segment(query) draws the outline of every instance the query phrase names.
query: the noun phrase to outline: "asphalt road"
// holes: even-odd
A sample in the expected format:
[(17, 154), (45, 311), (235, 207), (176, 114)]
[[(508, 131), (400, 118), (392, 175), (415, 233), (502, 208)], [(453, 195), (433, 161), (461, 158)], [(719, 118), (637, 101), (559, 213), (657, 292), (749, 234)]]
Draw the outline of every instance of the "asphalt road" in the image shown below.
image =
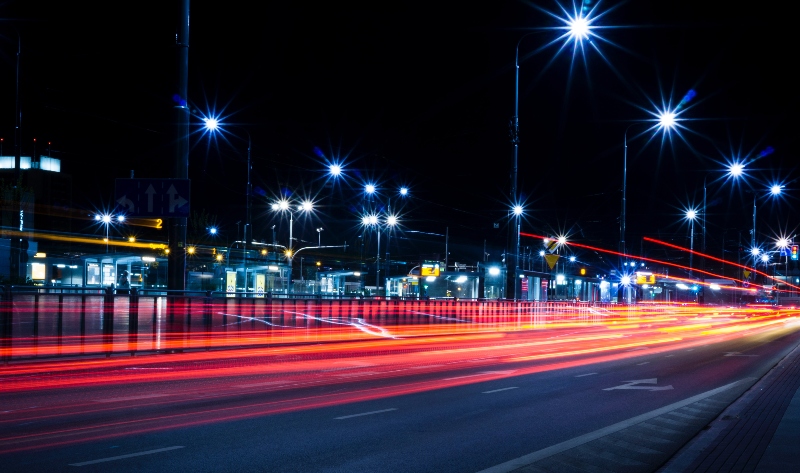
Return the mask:
[(193, 353), (8, 366), (0, 377), (5, 389), (0, 392), (0, 458), (3, 472), (74, 471), (119, 471), (420, 472), (576, 471), (587, 465), (609, 471), (653, 471), (800, 342), (800, 327), (791, 319), (781, 323), (754, 326), (731, 334), (723, 331), (696, 337), (673, 337), (668, 330), (647, 333), (639, 326), (623, 336), (608, 336), (608, 329), (525, 331), (509, 334), (480, 334), (285, 348), (280, 349)]

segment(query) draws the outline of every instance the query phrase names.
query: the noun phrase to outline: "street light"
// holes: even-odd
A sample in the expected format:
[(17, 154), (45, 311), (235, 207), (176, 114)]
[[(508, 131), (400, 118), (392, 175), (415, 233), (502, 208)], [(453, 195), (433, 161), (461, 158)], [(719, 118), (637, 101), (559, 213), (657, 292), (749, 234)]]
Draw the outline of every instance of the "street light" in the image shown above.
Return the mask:
[(286, 254), (289, 265), (288, 285), (291, 289), (292, 277), (292, 265), (294, 253), (293, 244), (294, 244), (293, 235), (293, 230), (294, 212), (300, 212), (307, 213), (313, 211), (314, 204), (311, 200), (306, 200), (293, 206), (288, 200), (283, 199), (271, 205), (273, 211), (284, 213), (288, 213), (289, 217), (289, 243), (287, 246)]
[(321, 246), (321, 232), (325, 230), (323, 229), (325, 228), (319, 227), (315, 229), (318, 233), (318, 246), (322, 247)]
[[(759, 247), (756, 246), (756, 224), (757, 206), (757, 202), (758, 194), (755, 192), (753, 192), (753, 225), (751, 237), (751, 249), (755, 250)], [(769, 194), (767, 194), (767, 197), (776, 197), (782, 194), (782, 191), (785, 186), (780, 184), (773, 184), (769, 189)], [(754, 266), (755, 268), (755, 261)]]
[(394, 215), (390, 214), (386, 216), (383, 222), (381, 222), (379, 216), (375, 214), (371, 214), (362, 216), (362, 225), (371, 227), (375, 227), (377, 236), (376, 276), (376, 290), (380, 289), (380, 249), (381, 223), (387, 227), (387, 241), (389, 237), (389, 232), (394, 226), (398, 224), (398, 217)]
[[(217, 118), (211, 117), (203, 118), (205, 129), (212, 133), (219, 131), (220, 132), (225, 131), (221, 126), (238, 128), (245, 132), (247, 136), (247, 166), (246, 199), (245, 208), (246, 210), (243, 240), (244, 242), (244, 257), (243, 261), (244, 277), (244, 288), (246, 293), (248, 289), (247, 264), (248, 253), (247, 246), (250, 239), (247, 235), (252, 235), (252, 227), (250, 223), (251, 213), (251, 196), (252, 192), (251, 179), (251, 157), (252, 139), (248, 130), (244, 127), (233, 125), (224, 125), (220, 124)], [(248, 234), (248, 227), (250, 230), (250, 234)]]
[(94, 217), (95, 221), (101, 222), (105, 225), (106, 233), (106, 253), (110, 252), (109, 251), (109, 228), (111, 223), (115, 220), (119, 223), (125, 222), (125, 215), (119, 215), (115, 217), (109, 214), (96, 214)]
[(697, 217), (697, 213), (695, 209), (690, 209), (686, 211), (685, 218), (690, 221), (690, 242), (689, 265), (689, 273), (691, 278), (693, 272), (693, 253), (694, 231), (694, 222)]
[(642, 124), (651, 124), (650, 129), (662, 130), (667, 134), (676, 124), (677, 116), (675, 112), (670, 110), (664, 110), (655, 114), (657, 118), (654, 124), (654, 120), (638, 121), (630, 124), (625, 128), (623, 146), (624, 150), (623, 165), (623, 178), (622, 197), (620, 227), (620, 246), (619, 251), (623, 259), (627, 253), (625, 240), (626, 226), (626, 193), (627, 171), (627, 152), (628, 144), (627, 135), (631, 127)]
[[(704, 178), (703, 185), (703, 195), (702, 218), (701, 222), (702, 226), (702, 250), (705, 255), (706, 249), (706, 234), (707, 212), (707, 179), (709, 175), (708, 173)], [(736, 179), (743, 175), (744, 169), (744, 165), (737, 161), (735, 161), (728, 166), (726, 175), (731, 178)]]
[[(527, 37), (540, 31), (532, 31), (521, 36), (515, 46), (515, 77), (514, 100), (514, 112), (510, 125), (510, 134), (513, 152), (512, 165), (512, 177), (510, 197), (514, 206), (518, 207), (520, 203), (517, 187), (518, 175), (519, 115), (519, 51), (522, 41)], [(565, 25), (559, 29), (567, 30), (560, 38), (567, 40), (564, 42), (574, 42), (576, 47), (582, 46), (582, 41), (594, 36), (591, 30), (595, 27), (592, 24), (595, 18), (591, 17), (592, 10), (586, 15), (575, 11), (572, 16), (567, 15), (567, 18), (559, 18)], [(517, 299), (517, 274), (519, 262), (519, 233), (520, 213), (514, 211), (514, 228), (517, 232), (517, 237), (515, 243), (515, 266), (512, 276), (514, 284), (514, 299)], [(543, 47), (546, 47), (554, 43), (550, 42)]]

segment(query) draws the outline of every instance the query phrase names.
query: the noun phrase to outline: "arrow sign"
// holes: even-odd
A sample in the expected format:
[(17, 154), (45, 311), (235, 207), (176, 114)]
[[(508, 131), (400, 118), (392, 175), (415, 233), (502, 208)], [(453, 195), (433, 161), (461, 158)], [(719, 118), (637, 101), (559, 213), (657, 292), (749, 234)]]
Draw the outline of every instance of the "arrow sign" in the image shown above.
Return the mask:
[(121, 198), (117, 199), (117, 203), (121, 205), (126, 211), (126, 212), (130, 213), (135, 211), (135, 205), (133, 201), (129, 199), (124, 194)]
[(148, 213), (153, 212), (153, 196), (156, 192), (152, 184), (151, 185), (150, 184), (145, 192), (147, 195), (147, 199), (148, 205), (147, 203)]
[(188, 217), (190, 212), (190, 179), (154, 179), (147, 178), (143, 179), (116, 179), (115, 200), (127, 217), (142, 217), (161, 218)]
[(177, 190), (175, 188), (172, 184), (167, 192), (169, 196), (169, 213), (174, 213), (176, 207), (181, 207), (187, 203), (188, 201), (179, 195)]
[(608, 390), (627, 389), (634, 389), (654, 391), (671, 390), (673, 389), (672, 385), (662, 386), (639, 386), (639, 384), (657, 384), (657, 378), (651, 378), (649, 379), (635, 380), (629, 381), (625, 381), (626, 384), (604, 389), (602, 390), (610, 391)]

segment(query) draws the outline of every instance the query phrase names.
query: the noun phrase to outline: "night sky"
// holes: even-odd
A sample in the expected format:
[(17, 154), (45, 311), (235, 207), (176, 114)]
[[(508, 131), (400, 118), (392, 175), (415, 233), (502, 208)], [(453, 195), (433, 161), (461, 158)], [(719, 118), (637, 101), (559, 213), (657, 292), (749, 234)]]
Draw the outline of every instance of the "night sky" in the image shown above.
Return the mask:
[[(760, 239), (797, 232), (797, 108), (796, 41), (789, 25), (795, 14), (772, 4), (633, 0), (625, 2), (591, 2), (595, 38), (577, 48), (561, 40), (564, 12), (556, 1), (436, 2), (193, 2), (191, 6), (189, 85), (193, 117), (189, 174), (192, 181), (192, 208), (213, 214), (227, 239), (233, 239), (244, 216), (247, 133), (252, 140), (254, 238), (270, 241), (273, 222), (286, 240), (285, 218), (277, 219), (267, 206), (278, 196), (314, 197), (319, 210), (312, 219), (295, 222), (295, 237), (316, 243), (320, 226), (323, 244), (353, 243), (358, 234), (363, 182), (377, 182), (381, 204), (400, 210), (403, 232), (411, 240), (425, 234), (444, 248), (443, 234), (450, 235), (451, 259), (481, 259), (485, 242), (493, 260), (506, 242), (512, 157), (509, 129), (514, 103), (514, 54), (518, 39), (533, 30), (520, 44), (520, 131), (518, 189), (526, 209), (521, 231), (542, 235), (567, 234), (577, 241), (609, 249), (617, 249), (622, 191), (623, 137), (628, 130), (627, 241), (631, 253), (650, 252), (643, 235), (689, 246), (685, 208), (702, 206), (704, 180), (707, 184), (707, 252), (720, 255), (724, 240), (748, 239), (756, 190)], [(176, 91), (175, 39), (178, 2), (148, 1), (97, 6), (75, 2), (3, 1), (0, 5), (0, 135), (4, 140), (3, 155), (14, 155), (16, 48), (21, 40), (20, 95), (22, 114), (22, 154), (46, 154), (62, 159), (62, 171), (74, 176), (74, 206), (89, 213), (111, 205), (116, 177), (171, 177), (174, 160), (173, 97)], [(667, 136), (650, 130), (655, 111), (665, 107), (679, 111), (680, 127)], [(202, 116), (218, 116), (228, 132), (215, 140), (202, 133)], [(724, 180), (724, 167), (736, 158), (746, 163), (747, 182)], [(341, 162), (345, 176), (335, 183), (326, 179), (327, 164)], [(766, 187), (775, 181), (786, 185), (782, 199), (766, 198)], [(394, 190), (407, 184), (412, 194), (401, 203)], [(567, 13), (573, 14), (572, 2), (561, 2)]]

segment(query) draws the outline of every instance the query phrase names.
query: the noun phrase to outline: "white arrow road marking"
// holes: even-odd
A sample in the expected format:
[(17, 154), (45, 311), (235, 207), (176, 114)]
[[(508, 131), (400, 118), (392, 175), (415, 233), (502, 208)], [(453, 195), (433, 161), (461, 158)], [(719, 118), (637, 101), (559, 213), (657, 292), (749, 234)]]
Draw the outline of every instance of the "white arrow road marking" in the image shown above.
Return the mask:
[(169, 212), (174, 213), (176, 207), (180, 207), (187, 203), (185, 199), (179, 195), (177, 190), (175, 189), (174, 185), (171, 185), (167, 192), (169, 196)]
[(725, 352), (726, 354), (722, 356), (730, 357), (734, 356), (743, 357), (755, 357), (759, 355), (748, 355), (742, 354), (739, 352)]
[(672, 385), (662, 386), (637, 386), (637, 384), (657, 384), (657, 378), (649, 378), (651, 379), (633, 380), (629, 381), (625, 381), (626, 384), (604, 389), (602, 390), (630, 389), (636, 389), (654, 391), (669, 390), (673, 389)]
[(147, 194), (148, 200), (148, 212), (151, 213), (153, 212), (153, 197), (156, 192), (156, 191), (152, 185), (153, 184), (150, 184), (145, 192)]

